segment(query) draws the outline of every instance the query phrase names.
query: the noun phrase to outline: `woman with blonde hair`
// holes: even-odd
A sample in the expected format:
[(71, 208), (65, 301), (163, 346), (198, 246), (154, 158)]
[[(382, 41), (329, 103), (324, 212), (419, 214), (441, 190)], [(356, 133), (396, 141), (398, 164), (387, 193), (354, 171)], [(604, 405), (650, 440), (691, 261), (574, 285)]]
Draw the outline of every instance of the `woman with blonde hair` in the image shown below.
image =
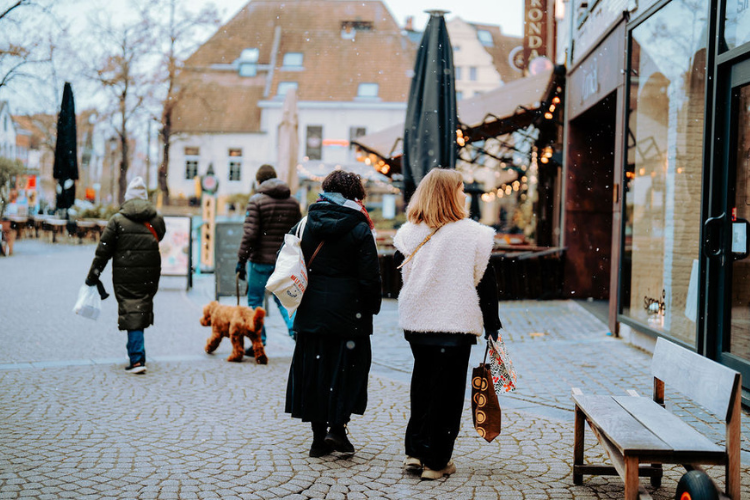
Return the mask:
[(459, 428), (465, 395), (468, 364), (471, 347), (482, 333), (495, 339), (500, 326), (495, 276), (489, 261), (494, 242), (494, 230), (468, 218), (462, 175), (454, 170), (433, 169), (420, 182), (407, 208), (407, 221), (398, 231), (393, 240), (404, 283), (398, 298), (399, 324), (410, 344), (414, 358), (414, 365), (411, 381), (411, 413), (405, 436), (405, 468), (421, 472), (421, 479), (431, 480), (452, 474), (457, 470), (451, 458)]

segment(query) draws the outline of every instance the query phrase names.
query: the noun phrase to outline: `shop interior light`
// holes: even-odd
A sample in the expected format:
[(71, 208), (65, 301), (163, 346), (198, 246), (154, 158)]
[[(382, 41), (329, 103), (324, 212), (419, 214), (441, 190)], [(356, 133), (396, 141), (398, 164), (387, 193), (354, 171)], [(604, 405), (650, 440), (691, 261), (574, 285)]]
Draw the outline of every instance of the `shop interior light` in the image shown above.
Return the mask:
[(552, 103), (555, 104), (559, 104), (560, 102), (560, 98), (556, 96), (552, 99)]
[(367, 166), (368, 164), (368, 166), (372, 164), (372, 162), (370, 158), (368, 157), (364, 159), (366, 160), (364, 161)]
[(553, 114), (550, 112), (546, 112), (544, 116), (545, 118), (549, 120), (553, 118)]
[(553, 103), (551, 106), (550, 104), (549, 110), (550, 112), (554, 112), (556, 108), (556, 107)]
[(540, 158), (541, 163), (546, 164), (550, 161), (549, 160), (547, 157), (544, 156)]
[(458, 146), (462, 147), (464, 146), (466, 142), (461, 129), (457, 129), (456, 133)]
[(644, 176), (646, 172), (646, 169), (642, 167), (642, 168), (639, 169), (639, 175)]

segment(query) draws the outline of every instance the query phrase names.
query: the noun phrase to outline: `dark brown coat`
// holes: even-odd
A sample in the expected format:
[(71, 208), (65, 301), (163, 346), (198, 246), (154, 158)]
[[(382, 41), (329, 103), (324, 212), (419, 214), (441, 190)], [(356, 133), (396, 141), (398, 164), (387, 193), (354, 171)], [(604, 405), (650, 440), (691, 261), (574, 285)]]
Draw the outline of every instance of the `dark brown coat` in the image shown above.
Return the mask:
[(284, 240), (284, 236), (301, 218), (300, 206), (297, 200), (290, 196), (290, 190), (287, 184), (275, 177), (266, 181), (260, 185), (257, 193), (251, 197), (247, 205), (246, 214), (243, 230), (243, 236), (238, 254), (238, 260), (243, 265), (248, 261), (261, 264), (275, 264), (278, 252)]

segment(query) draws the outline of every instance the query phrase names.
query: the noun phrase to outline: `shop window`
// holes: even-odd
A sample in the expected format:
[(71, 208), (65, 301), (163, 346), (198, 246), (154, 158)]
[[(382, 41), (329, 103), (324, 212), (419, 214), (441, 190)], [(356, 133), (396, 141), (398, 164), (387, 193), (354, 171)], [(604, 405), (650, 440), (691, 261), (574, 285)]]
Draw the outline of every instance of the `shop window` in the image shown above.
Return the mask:
[(461, 91), (456, 91), (456, 100), (459, 101), (463, 99), (463, 92)]
[[(750, 1), (746, 0), (726, 1), (725, 16), (721, 25), (725, 36), (719, 38), (719, 50), (722, 52), (733, 49), (750, 41)], [(705, 15), (709, 14), (706, 11)]]
[(289, 90), (296, 89), (298, 88), (298, 83), (293, 81), (285, 81), (283, 82), (279, 82), (277, 89), (277, 96), (281, 97), (286, 95)]
[(295, 52), (289, 52), (284, 54), (282, 65), (283, 65), (284, 69), (301, 69), (303, 65), (303, 60), (304, 58), (303, 53)]
[(475, 67), (470, 67), (469, 70), (469, 80), (472, 81), (477, 81), (477, 68)]
[(306, 151), (305, 155), (310, 160), (322, 160), (322, 133), (323, 127), (318, 125), (309, 125), (306, 130), (306, 144), (305, 142)]
[[(706, 51), (708, 27), (705, 18), (693, 14), (698, 11), (708, 12), (708, 0), (702, 0), (699, 5), (671, 2), (631, 31), (629, 92), (630, 98), (627, 126), (627, 162), (624, 183), (623, 243), (621, 269), (620, 312), (624, 318), (694, 346), (696, 333), (695, 316), (687, 313), (695, 305), (687, 301), (697, 290), (691, 290), (692, 277), (697, 279), (694, 263), (699, 259), (703, 142)], [(683, 40), (686, 33), (693, 34), (690, 44)]]
[(357, 97), (362, 97), (373, 98), (378, 97), (379, 87), (378, 83), (359, 83), (358, 88)]
[(462, 76), (462, 74), (461, 67), (454, 67), (454, 70), (455, 80), (461, 80)]

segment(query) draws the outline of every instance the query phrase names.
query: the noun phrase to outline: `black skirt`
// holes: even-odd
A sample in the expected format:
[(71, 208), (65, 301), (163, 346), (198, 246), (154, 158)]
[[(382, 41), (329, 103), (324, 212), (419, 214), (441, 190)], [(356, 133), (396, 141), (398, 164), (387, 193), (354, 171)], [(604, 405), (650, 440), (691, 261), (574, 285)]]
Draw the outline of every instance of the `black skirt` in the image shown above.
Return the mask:
[(285, 411), (305, 422), (324, 422), (330, 425), (343, 425), (349, 421), (351, 414), (363, 415), (367, 405), (367, 389), (371, 360), (371, 345), (369, 336), (351, 338), (329, 335), (315, 335), (299, 332), (291, 365), (287, 387)]

